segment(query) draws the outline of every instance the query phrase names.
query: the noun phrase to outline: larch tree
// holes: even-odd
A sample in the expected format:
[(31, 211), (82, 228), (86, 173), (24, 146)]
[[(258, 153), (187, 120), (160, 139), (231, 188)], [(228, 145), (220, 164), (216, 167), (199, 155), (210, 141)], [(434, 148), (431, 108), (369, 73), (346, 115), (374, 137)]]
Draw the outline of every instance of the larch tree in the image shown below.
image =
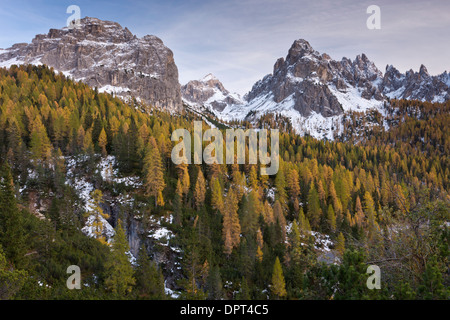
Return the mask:
[(280, 298), (286, 297), (287, 293), (286, 288), (285, 281), (282, 268), (280, 261), (278, 257), (276, 257), (272, 275), (271, 287), (270, 288), (273, 295), (279, 299)]
[(161, 156), (155, 140), (153, 137), (151, 137), (146, 151), (146, 155), (144, 159), (145, 186), (147, 195), (154, 197), (155, 201), (155, 206), (164, 206), (164, 201), (162, 193), (166, 185), (164, 179), (163, 168)]
[(282, 242), (283, 244), (286, 239), (286, 220), (280, 201), (276, 200), (276, 201), (273, 208), (273, 212), (274, 220), (279, 226), (281, 230), (281, 244)]
[[(101, 206), (101, 202), (103, 198), (103, 194), (101, 190), (96, 189), (90, 193), (91, 198), (91, 202), (89, 206), (90, 211), (84, 214), (88, 217), (88, 222), (93, 230), (94, 239), (95, 238), (103, 244), (107, 244), (106, 240), (103, 234), (104, 228), (104, 220), (109, 219), (109, 215), (103, 212), (103, 210)], [(89, 218), (93, 215), (93, 219)]]
[(307, 216), (310, 222), (312, 227), (316, 229), (319, 227), (320, 219), (322, 212), (321, 207), (320, 209), (319, 197), (315, 187), (314, 184), (312, 184), (309, 191), (308, 196), (308, 207)]
[(336, 243), (335, 249), (339, 254), (342, 257), (344, 253), (345, 249), (345, 238), (342, 232), (340, 232), (337, 238)]
[(194, 198), (197, 209), (199, 209), (204, 205), (206, 190), (206, 182), (203, 173), (201, 169), (199, 169), (196, 184), (194, 190)]
[(223, 193), (222, 188), (220, 184), (219, 179), (215, 178), (214, 177), (212, 181), (211, 198), (211, 205), (213, 209), (218, 211), (222, 213), (224, 212), (224, 206)]
[(107, 143), (107, 136), (104, 128), (102, 128), (98, 139), (98, 143), (101, 148), (102, 152), (102, 156), (105, 157), (106, 157), (107, 153), (106, 149)]

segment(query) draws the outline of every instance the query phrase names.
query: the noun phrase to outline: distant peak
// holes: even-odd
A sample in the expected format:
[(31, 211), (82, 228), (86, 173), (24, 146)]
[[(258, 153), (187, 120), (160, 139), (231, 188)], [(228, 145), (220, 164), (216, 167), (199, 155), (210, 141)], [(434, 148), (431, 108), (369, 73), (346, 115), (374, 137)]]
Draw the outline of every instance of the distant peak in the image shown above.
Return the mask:
[(289, 50), (286, 60), (290, 62), (296, 61), (298, 59), (304, 56), (311, 55), (318, 55), (318, 52), (313, 49), (309, 42), (303, 39), (299, 39), (294, 41), (294, 42)]
[(419, 72), (419, 74), (423, 76), (424, 75), (429, 75), (429, 74), (426, 67), (422, 64), (421, 64)]
[(215, 81), (219, 80), (211, 73), (209, 73), (200, 80), (202, 82), (207, 82), (213, 80), (217, 80)]
[(312, 48), (310, 44), (307, 40), (303, 39), (299, 39), (295, 40), (292, 46), (293, 47), (302, 48), (300, 49), (308, 50), (312, 50)]

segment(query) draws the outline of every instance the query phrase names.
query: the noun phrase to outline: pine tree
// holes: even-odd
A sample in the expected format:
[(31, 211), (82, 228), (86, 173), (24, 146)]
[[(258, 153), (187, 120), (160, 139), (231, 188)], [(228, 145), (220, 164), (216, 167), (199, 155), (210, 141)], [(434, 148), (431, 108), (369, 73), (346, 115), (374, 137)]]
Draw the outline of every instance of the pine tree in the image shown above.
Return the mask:
[(274, 296), (278, 298), (281, 298), (286, 297), (287, 294), (285, 284), (285, 280), (283, 274), (283, 272), (280, 261), (278, 257), (276, 257), (272, 275), (271, 291)]
[(356, 200), (355, 209), (355, 213), (354, 220), (356, 224), (359, 228), (363, 227), (364, 224), (365, 226), (365, 216), (362, 207), (361, 202), (359, 196), (358, 196)]
[(223, 222), (223, 237), (225, 244), (224, 252), (228, 255), (230, 255), (233, 248), (237, 247), (240, 243), (241, 227), (237, 210), (238, 210), (238, 204), (236, 195), (232, 188), (230, 189), (226, 198), (225, 203)]
[(138, 258), (136, 262), (137, 264), (135, 276), (136, 282), (136, 286), (135, 288), (141, 298), (148, 299), (154, 299), (159, 300), (165, 298), (164, 279), (161, 271), (153, 261), (151, 261), (143, 245), (140, 249)]
[(164, 205), (162, 193), (166, 185), (164, 180), (162, 160), (159, 150), (153, 137), (151, 137), (146, 151), (146, 155), (144, 159), (145, 186), (147, 195), (155, 197), (155, 206)]
[(331, 204), (328, 206), (327, 215), (329, 226), (331, 231), (334, 232), (336, 231), (336, 216), (334, 212), (334, 210)]
[(237, 299), (240, 300), (249, 300), (251, 299), (250, 292), (247, 281), (245, 278), (246, 277), (242, 277), (241, 283), (241, 287), (239, 292), (237, 295)]
[(214, 266), (209, 273), (207, 281), (207, 285), (208, 299), (213, 300), (220, 300), (224, 298), (224, 295), (222, 281), (219, 267), (218, 266)]
[(182, 163), (178, 165), (177, 166), (178, 176), (181, 183), (182, 188), (182, 192), (183, 196), (186, 196), (189, 191), (190, 185), (190, 179), (188, 170), (188, 166), (186, 163)]
[(376, 220), (376, 214), (374, 202), (372, 197), (368, 191), (367, 190), (364, 196), (364, 209), (367, 219), (367, 226), (370, 240), (374, 240), (379, 237), (379, 228), (378, 224)]
[(284, 165), (282, 161), (280, 161), (280, 165), (278, 173), (276, 174), (275, 181), (275, 189), (276, 187), (275, 200), (279, 201), (282, 208), (286, 208), (286, 201), (287, 197), (286, 192), (286, 182), (284, 170)]
[(273, 211), (272, 207), (267, 200), (265, 200), (263, 208), (263, 216), (265, 223), (270, 225), (271, 224), (275, 223), (274, 214), (273, 216)]
[(283, 212), (280, 202), (277, 200), (274, 205), (273, 210), (274, 219), (276, 223), (278, 223), (279, 226), (281, 230), (281, 238), (279, 242), (284, 243), (286, 239), (286, 219)]
[(341, 257), (344, 255), (345, 249), (345, 239), (344, 235), (340, 232), (337, 239), (336, 243), (336, 247), (335, 248), (337, 252), (338, 252)]
[(132, 289), (136, 282), (133, 269), (128, 257), (127, 252), (129, 252), (129, 246), (121, 220), (119, 219), (115, 230), (115, 234), (113, 238), (112, 251), (108, 258), (107, 262), (105, 264), (105, 273), (107, 277), (105, 280), (105, 284), (108, 290), (119, 297), (123, 297), (131, 293)]
[(95, 189), (97, 190), (92, 191), (90, 195), (93, 201), (89, 204), (90, 211), (84, 214), (87, 217), (93, 216), (93, 219), (88, 221), (93, 230), (94, 237), (102, 243), (107, 244), (106, 240), (103, 234), (104, 228), (104, 219), (109, 219), (109, 215), (103, 212), (103, 210), (101, 206), (101, 202), (103, 198), (103, 194), (101, 190)]
[(319, 227), (320, 219), (321, 215), (321, 211), (318, 194), (315, 188), (314, 184), (312, 184), (308, 194), (308, 207), (307, 216), (310, 222), (312, 227), (316, 229)]
[(47, 135), (46, 129), (38, 115), (34, 121), (32, 126), (30, 140), (31, 155), (33, 159), (38, 160), (48, 160), (51, 156), (51, 149), (52, 147), (49, 139)]
[(107, 136), (105, 131), (103, 127), (100, 133), (98, 142), (100, 147), (101, 147), (102, 152), (102, 156), (105, 157), (107, 156), (106, 145), (107, 147)]
[[(289, 169), (288, 182), (289, 195), (291, 199), (291, 201), (294, 203), (296, 199), (298, 204), (298, 198), (300, 194), (299, 176), (297, 170), (295, 169), (291, 169), (290, 171)], [(299, 208), (294, 209), (297, 211), (298, 209)]]
[(28, 272), (21, 270), (15, 270), (9, 265), (5, 255), (1, 246), (0, 247), (0, 300), (5, 300), (14, 298), (14, 296), (23, 286), (28, 276)]
[(17, 267), (21, 267), (24, 262), (24, 256), (26, 252), (26, 243), (27, 239), (24, 228), (24, 218), (17, 205), (11, 172), (8, 165), (4, 164), (0, 169), (0, 245), (3, 246), (6, 259), (14, 263)]
[(257, 191), (253, 190), (245, 197), (245, 199), (241, 213), (241, 222), (242, 230), (243, 234), (249, 235), (253, 235), (256, 233), (258, 226), (258, 222), (260, 214), (262, 210), (262, 204), (261, 204), (258, 196)]
[(211, 199), (211, 204), (212, 208), (222, 213), (224, 212), (224, 206), (223, 193), (222, 188), (218, 179), (214, 178), (213, 178), (212, 182)]
[(206, 190), (206, 183), (202, 170), (199, 169), (196, 183), (194, 191), (194, 198), (197, 209), (199, 209), (204, 205)]

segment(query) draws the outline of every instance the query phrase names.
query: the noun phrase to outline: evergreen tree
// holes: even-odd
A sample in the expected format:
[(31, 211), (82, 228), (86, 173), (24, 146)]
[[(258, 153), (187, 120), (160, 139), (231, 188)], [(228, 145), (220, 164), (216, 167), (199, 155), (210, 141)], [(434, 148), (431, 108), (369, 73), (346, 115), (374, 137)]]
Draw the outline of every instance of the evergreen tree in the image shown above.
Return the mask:
[(164, 279), (161, 271), (153, 261), (151, 261), (145, 249), (143, 244), (140, 249), (138, 258), (136, 262), (137, 264), (135, 275), (136, 283), (135, 290), (137, 291), (140, 298), (149, 299), (154, 299), (159, 300), (165, 298)]
[(160, 153), (155, 140), (151, 137), (149, 142), (144, 160), (145, 185), (147, 194), (155, 198), (155, 206), (164, 205), (164, 201), (162, 193), (166, 185), (164, 179), (162, 161)]
[(319, 200), (318, 194), (315, 188), (314, 184), (313, 184), (310, 189), (308, 195), (308, 207), (307, 216), (309, 221), (314, 229), (318, 229), (320, 221), (321, 214), (321, 210)]
[(281, 298), (286, 297), (287, 294), (285, 284), (285, 280), (283, 274), (283, 272), (279, 258), (277, 256), (274, 266), (272, 276), (271, 291), (274, 296), (278, 298)]
[(0, 245), (0, 300), (5, 300), (14, 298), (14, 296), (23, 286), (28, 276), (27, 272), (22, 270), (14, 270), (8, 263), (5, 255)]
[(206, 182), (203, 173), (201, 169), (199, 169), (196, 183), (194, 191), (195, 206), (196, 204), (197, 209), (199, 209), (204, 205), (206, 190)]
[(336, 249), (340, 256), (343, 256), (345, 251), (345, 238), (341, 231), (337, 238), (336, 245), (335, 249)]
[(213, 300), (220, 300), (224, 298), (224, 295), (222, 282), (220, 272), (220, 270), (218, 266), (214, 266), (210, 271), (208, 275), (207, 285), (208, 299)]
[(119, 219), (115, 230), (115, 234), (113, 238), (112, 250), (105, 265), (105, 273), (107, 276), (105, 280), (105, 284), (108, 290), (119, 297), (124, 297), (129, 294), (130, 294), (136, 282), (133, 269), (127, 254), (130, 251), (129, 246), (121, 220)]
[(101, 202), (103, 198), (103, 194), (101, 190), (95, 189), (97, 190), (92, 191), (90, 195), (92, 199), (92, 201), (89, 206), (91, 210), (84, 215), (89, 218), (87, 224), (93, 229), (93, 233), (94, 237), (102, 243), (107, 244), (106, 240), (103, 233), (104, 229), (104, 220), (109, 219), (109, 215), (103, 212), (103, 210), (101, 206)]
[(98, 142), (102, 152), (102, 156), (105, 157), (107, 156), (106, 145), (107, 147), (107, 136), (105, 131), (103, 127), (102, 129), (99, 136)]
[(0, 169), (0, 245), (3, 246), (6, 259), (14, 263), (18, 267), (22, 267), (23, 263), (25, 263), (26, 243), (27, 239), (24, 227), (24, 218), (17, 205), (11, 172), (7, 164), (3, 164)]

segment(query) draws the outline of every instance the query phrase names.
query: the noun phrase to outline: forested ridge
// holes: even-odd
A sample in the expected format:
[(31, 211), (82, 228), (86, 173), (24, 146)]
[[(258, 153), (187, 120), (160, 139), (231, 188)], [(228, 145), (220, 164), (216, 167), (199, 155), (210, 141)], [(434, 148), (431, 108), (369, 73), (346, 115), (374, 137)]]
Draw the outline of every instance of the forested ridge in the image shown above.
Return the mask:
[[(168, 114), (132, 99), (127, 102), (56, 74), (45, 66), (28, 66), (0, 69), (0, 299), (284, 299), (446, 299), (450, 298), (449, 243), (450, 198), (449, 193), (450, 101), (443, 104), (401, 100), (390, 101), (385, 116), (375, 112), (369, 115), (351, 113), (344, 122), (344, 136), (332, 142), (296, 135), (282, 117), (267, 115), (261, 118), (257, 127), (280, 128), (280, 167), (276, 176), (262, 176), (258, 165), (175, 165), (171, 160), (173, 130), (183, 128), (193, 132), (193, 121), (202, 119), (194, 113)], [(82, 275), (82, 290), (69, 290), (66, 285), (69, 265), (79, 265)], [(366, 285), (368, 265), (378, 265), (381, 271), (381, 289), (369, 290)], [(163, 240), (148, 233), (156, 228), (166, 231)], [(80, 192), (83, 183), (93, 187), (87, 192)], [(238, 126), (251, 127), (249, 123), (229, 123)], [(137, 251), (130, 260), (130, 251)], [(203, 121), (203, 131), (209, 126)], [(108, 226), (116, 230), (108, 233)]]

